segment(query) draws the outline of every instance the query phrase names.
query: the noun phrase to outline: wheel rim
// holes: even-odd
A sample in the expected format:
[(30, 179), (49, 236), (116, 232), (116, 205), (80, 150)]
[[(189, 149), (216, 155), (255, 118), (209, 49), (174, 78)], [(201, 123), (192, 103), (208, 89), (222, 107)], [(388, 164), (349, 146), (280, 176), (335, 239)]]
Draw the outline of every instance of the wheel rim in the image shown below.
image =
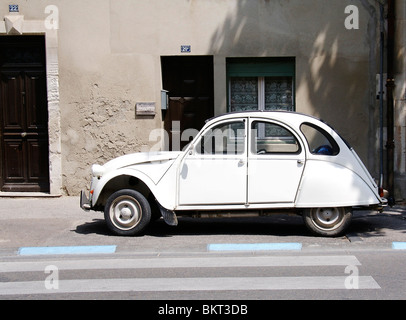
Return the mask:
[(140, 205), (138, 201), (131, 197), (127, 196), (120, 196), (112, 202), (109, 213), (110, 215), (110, 219), (114, 225), (118, 228), (122, 230), (129, 230), (133, 228), (140, 222), (142, 214), (142, 210)]
[(312, 209), (311, 214), (311, 218), (315, 226), (320, 229), (325, 230), (330, 230), (328, 231), (334, 230), (340, 227), (344, 220), (344, 210), (341, 208), (319, 208), (315, 209)]

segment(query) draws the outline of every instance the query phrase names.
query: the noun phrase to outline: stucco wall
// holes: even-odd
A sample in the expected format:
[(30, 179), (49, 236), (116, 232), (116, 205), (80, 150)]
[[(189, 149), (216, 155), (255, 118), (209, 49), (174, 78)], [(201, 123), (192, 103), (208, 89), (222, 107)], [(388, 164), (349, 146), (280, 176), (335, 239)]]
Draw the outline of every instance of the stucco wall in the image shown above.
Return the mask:
[[(191, 52), (183, 55), (214, 55), (215, 114), (226, 112), (226, 57), (296, 57), (296, 111), (321, 117), (339, 131), (354, 147), (372, 172), (376, 173), (379, 159), (377, 149), (378, 114), (375, 87), (377, 68), (377, 31), (378, 15), (375, 1), (369, 0), (350, 1), (342, 0), (295, 0), (287, 1), (255, 0), (172, 0), (168, 2), (160, 0), (121, 0), (57, 1), (31, 0), (20, 2), (20, 11), (26, 19), (41, 20), (46, 18), (45, 7), (50, 4), (57, 6), (59, 15), (58, 46), (63, 193), (76, 194), (88, 183), (90, 164), (100, 163), (122, 154), (150, 149), (157, 141), (148, 141), (151, 130), (163, 126), (160, 111), (160, 92), (162, 88), (160, 55), (180, 55), (180, 45), (191, 45)], [(359, 30), (347, 30), (344, 23), (347, 16), (344, 12), (347, 5), (356, 5), (359, 10)], [(135, 116), (136, 102), (155, 102), (157, 112), (154, 117)], [(0, 7), (0, 16), (4, 16), (8, 8)]]
[[(360, 2), (360, 30), (347, 30), (344, 25), (345, 18), (344, 9), (351, 1), (227, 1), (200, 1), (172, 0), (169, 6), (160, 1), (96, 1), (71, 1), (60, 5), (60, 71), (61, 91), (62, 141), (64, 176), (64, 184), (68, 193), (76, 193), (84, 184), (83, 178), (88, 175), (88, 165), (94, 162), (102, 162), (118, 155), (148, 148), (151, 144), (148, 140), (150, 130), (160, 126), (161, 119), (159, 111), (153, 119), (135, 118), (135, 103), (142, 101), (154, 101), (159, 106), (159, 93), (161, 88), (160, 55), (179, 55), (181, 44), (191, 45), (192, 55), (215, 55), (215, 109), (218, 114), (226, 111), (225, 57), (296, 56), (296, 105), (297, 111), (320, 116), (340, 131), (355, 147), (365, 161), (369, 158), (369, 135), (377, 129), (356, 125), (360, 123), (374, 125), (375, 121), (371, 119), (371, 105), (369, 87), (375, 87), (375, 75), (369, 60), (376, 40), (370, 32), (370, 15)], [(375, 166), (374, 160), (368, 164)]]
[(402, 0), (398, 0), (396, 3), (396, 22), (395, 26), (396, 30), (395, 49), (396, 54), (395, 71), (395, 90), (394, 94), (395, 106), (395, 113), (394, 117), (395, 121), (395, 131), (394, 135), (395, 139), (395, 185), (397, 198), (406, 199), (406, 2)]

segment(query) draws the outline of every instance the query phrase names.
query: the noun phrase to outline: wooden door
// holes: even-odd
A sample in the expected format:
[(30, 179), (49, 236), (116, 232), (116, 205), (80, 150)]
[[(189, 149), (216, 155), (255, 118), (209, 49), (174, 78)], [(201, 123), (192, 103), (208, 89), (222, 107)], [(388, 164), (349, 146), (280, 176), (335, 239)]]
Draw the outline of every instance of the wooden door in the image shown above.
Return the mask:
[(182, 149), (189, 141), (185, 136), (182, 142), (182, 133), (187, 129), (191, 129), (200, 130), (203, 126), (206, 119), (213, 117), (214, 113), (214, 99), (213, 60), (213, 56), (195, 56), (185, 57), (171, 56), (161, 58), (163, 83), (163, 88), (168, 91), (169, 101), (169, 106), (164, 118), (164, 128), (169, 135), (169, 150)]
[(33, 42), (33, 38), (26, 39), (22, 36), (15, 39), (0, 39), (2, 46), (0, 50), (1, 57), (0, 62), (0, 95), (1, 173), (0, 185), (1, 191), (17, 191), (21, 192), (30, 191), (38, 191), (45, 192), (49, 191), (49, 164), (47, 96), (45, 64), (45, 51), (42, 37), (38, 37), (35, 42), (34, 49), (29, 45)]

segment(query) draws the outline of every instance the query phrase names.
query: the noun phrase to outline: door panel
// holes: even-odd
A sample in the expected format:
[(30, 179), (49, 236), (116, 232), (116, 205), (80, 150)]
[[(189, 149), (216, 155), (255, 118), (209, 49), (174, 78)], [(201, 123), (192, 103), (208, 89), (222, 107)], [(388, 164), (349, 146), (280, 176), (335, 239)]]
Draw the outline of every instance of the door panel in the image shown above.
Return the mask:
[(22, 139), (4, 139), (4, 160), (3, 164), (4, 172), (4, 178), (6, 183), (20, 183), (24, 181), (24, 155), (23, 148), (24, 148)]
[(25, 104), (30, 107), (26, 109), (27, 115), (27, 129), (35, 130), (39, 130), (41, 134), (46, 133), (48, 120), (47, 116), (47, 112), (43, 112), (44, 107), (47, 103), (46, 98), (47, 94), (46, 89), (46, 81), (44, 72), (34, 71), (29, 71), (25, 73), (25, 87), (28, 89), (24, 92), (23, 96), (25, 99)]
[(246, 134), (245, 121), (227, 121), (219, 124), (203, 133), (202, 137), (186, 156), (181, 166), (181, 170), (179, 180), (179, 205), (204, 205), (235, 204), (245, 204), (247, 192), (247, 173)]
[(262, 158), (257, 158), (251, 157), (249, 161), (249, 186), (248, 201), (250, 204), (261, 203), (293, 203), (295, 200), (297, 189), (299, 185), (303, 170), (303, 165), (298, 163), (297, 157), (288, 157), (278, 156), (266, 156)]
[(48, 140), (32, 139), (34, 140), (28, 140), (27, 143), (28, 154), (27, 155), (28, 160), (27, 165), (28, 163), (27, 181), (33, 182), (44, 183), (44, 172), (47, 172), (49, 170), (47, 161), (34, 161), (37, 159), (41, 159), (44, 154), (48, 153)]
[(303, 172), (305, 161), (305, 151), (300, 142), (300, 139), (296, 136), (287, 128), (281, 124), (269, 121), (251, 119), (251, 129), (250, 150), (248, 158), (249, 165), (248, 172), (248, 201), (250, 204), (271, 203), (294, 203), (297, 192)]
[(188, 156), (185, 160), (182, 166), (180, 181), (180, 186), (179, 205), (207, 205), (230, 204), (244, 204), (246, 199), (246, 161), (242, 162), (241, 158), (235, 157), (227, 157), (227, 158), (216, 156), (213, 158), (209, 158), (202, 156)]
[(22, 99), (21, 92), (23, 92), (24, 83), (22, 78), (19, 73), (14, 71), (15, 72), (1, 72), (1, 91), (2, 95), (1, 103), (3, 107), (3, 126), (4, 134), (8, 134), (11, 130), (21, 131), (23, 128), (23, 118)]

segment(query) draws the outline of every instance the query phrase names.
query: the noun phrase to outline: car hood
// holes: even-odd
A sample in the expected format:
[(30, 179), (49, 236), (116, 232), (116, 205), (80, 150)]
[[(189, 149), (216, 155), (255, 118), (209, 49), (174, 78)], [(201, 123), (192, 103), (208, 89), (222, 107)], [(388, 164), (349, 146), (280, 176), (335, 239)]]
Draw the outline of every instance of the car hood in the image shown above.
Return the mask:
[(116, 158), (104, 164), (104, 170), (108, 171), (125, 167), (142, 164), (148, 164), (156, 162), (165, 162), (171, 160), (173, 160), (177, 158), (181, 152), (176, 152), (173, 151), (169, 152), (147, 152), (135, 153), (122, 156)]

